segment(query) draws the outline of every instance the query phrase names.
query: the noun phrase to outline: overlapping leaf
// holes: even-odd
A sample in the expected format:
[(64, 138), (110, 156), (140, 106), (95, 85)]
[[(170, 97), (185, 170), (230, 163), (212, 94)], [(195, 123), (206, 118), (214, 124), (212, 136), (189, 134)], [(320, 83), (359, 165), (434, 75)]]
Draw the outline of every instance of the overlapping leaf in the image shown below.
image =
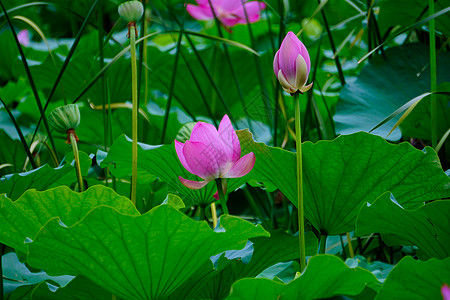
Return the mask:
[(92, 209), (101, 205), (113, 206), (117, 210), (125, 214), (135, 215), (139, 214), (131, 201), (124, 197), (117, 195), (112, 189), (102, 186), (93, 186), (83, 193), (77, 193), (72, 191), (66, 187), (60, 187), (41, 192), (34, 190), (30, 190), (21, 196), (17, 201), (13, 202), (5, 196), (0, 196), (0, 224), (2, 224), (2, 229), (0, 232), (0, 242), (14, 248), (18, 251), (26, 253), (29, 245), (24, 243), (27, 238), (33, 239), (39, 231), (50, 219), (58, 217), (65, 226), (71, 226), (82, 219)]
[(376, 299), (379, 300), (389, 299), (408, 300), (431, 299), (443, 299), (440, 291), (442, 284), (450, 282), (450, 257), (444, 260), (432, 259), (424, 262), (415, 260), (409, 256), (402, 259), (394, 268), (388, 276), (379, 293)]
[[(419, 151), (406, 142), (398, 145), (390, 144), (380, 137), (364, 133), (357, 133), (346, 136), (341, 136), (332, 141), (321, 141), (315, 144), (308, 142), (302, 144), (303, 157), (304, 203), (306, 217), (322, 233), (330, 235), (337, 235), (354, 230), (354, 225), (360, 206), (365, 202), (371, 203), (386, 191), (391, 191), (399, 203), (406, 208), (418, 208), (424, 201), (438, 199), (450, 196), (450, 180), (442, 170), (438, 158), (433, 149), (427, 147), (425, 152)], [(266, 185), (277, 186), (296, 206), (296, 183), (295, 154), (278, 148), (269, 147), (261, 143), (253, 142), (251, 134), (246, 131), (240, 131), (239, 136), (243, 150), (247, 153), (251, 151), (255, 153), (256, 159), (255, 167), (250, 175), (251, 180), (258, 181)]]
[(169, 205), (162, 205), (141, 216), (122, 215), (111, 207), (101, 206), (95, 209), (79, 222), (71, 227), (62, 226), (57, 219), (50, 220), (29, 246), (28, 263), (33, 267), (43, 269), (52, 274), (80, 274), (92, 280), (107, 290), (124, 299), (157, 299), (166, 297), (178, 287), (214, 255), (226, 250), (243, 248), (248, 238), (269, 235), (264, 229), (232, 216), (222, 216), (220, 223), (226, 232), (213, 232), (205, 222), (196, 222)]
[(359, 267), (355, 268), (350, 268), (337, 257), (329, 255), (319, 255), (311, 258), (305, 271), (301, 276), (288, 284), (284, 284), (265, 279), (243, 279), (237, 282), (233, 285), (231, 294), (227, 299), (232, 300), (243, 299), (241, 300), (264, 299), (278, 299), (282, 298), (295, 300), (300, 299), (302, 300), (327, 298), (338, 295), (345, 295), (352, 296), (359, 295), (367, 285), (377, 285), (378, 281), (372, 273)]
[(359, 213), (356, 225), (356, 233), (359, 235), (365, 235), (373, 233), (391, 234), (401, 237), (396, 241), (395, 237), (389, 237), (390, 243), (401, 244), (405, 241), (409, 244), (417, 246), (424, 254), (423, 258), (428, 258), (432, 257), (442, 259), (446, 258), (450, 256), (450, 201), (435, 201), (413, 211), (404, 209), (390, 199), (390, 193), (386, 193), (369, 206), (363, 206)]

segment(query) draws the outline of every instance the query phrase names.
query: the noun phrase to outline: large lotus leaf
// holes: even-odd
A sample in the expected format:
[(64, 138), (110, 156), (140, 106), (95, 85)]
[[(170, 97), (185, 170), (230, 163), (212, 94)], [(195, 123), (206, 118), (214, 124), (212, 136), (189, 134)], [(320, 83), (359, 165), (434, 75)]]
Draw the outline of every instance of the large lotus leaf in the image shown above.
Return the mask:
[[(442, 259), (446, 258), (450, 256), (450, 201), (435, 201), (413, 211), (404, 209), (389, 198), (391, 193), (386, 193), (376, 200), (373, 204), (362, 206), (356, 222), (356, 231), (357, 235), (365, 235), (373, 233), (392, 234), (400, 236), (404, 240), (416, 246), (425, 253), (427, 258), (432, 257)], [(394, 242), (391, 237), (390, 243)]]
[(27, 238), (33, 239), (42, 227), (52, 218), (58, 217), (62, 223), (67, 226), (71, 226), (82, 219), (92, 209), (101, 205), (113, 206), (117, 210), (124, 214), (137, 215), (139, 214), (130, 200), (117, 194), (111, 189), (104, 186), (95, 186), (82, 193), (77, 193), (72, 191), (67, 187), (60, 187), (41, 192), (34, 190), (29, 190), (20, 197), (17, 201), (13, 202), (4, 195), (0, 196), (0, 224), (2, 224), (2, 229), (0, 232), (0, 242), (14, 248), (19, 251), (26, 253), (28, 248), (29, 243), (24, 243)]
[(362, 268), (350, 268), (337, 257), (329, 255), (319, 255), (311, 258), (305, 271), (301, 276), (288, 284), (284, 284), (266, 279), (243, 279), (237, 282), (233, 285), (231, 295), (226, 299), (243, 299), (247, 300), (256, 299), (297, 299), (302, 300), (327, 298), (338, 295), (359, 295), (367, 285), (374, 285), (379, 283), (372, 273)]
[[(423, 18), (427, 17), (429, 13), (427, 9), (428, 1), (414, 0), (398, 0), (394, 1), (382, 1), (380, 7), (378, 19), (378, 23), (382, 35), (386, 34), (387, 30), (398, 25), (404, 28)], [(450, 34), (450, 16), (449, 13), (442, 15), (435, 19), (436, 25), (436, 30), (443, 33), (448, 37)], [(448, 1), (435, 1), (435, 12), (437, 12), (448, 7)]]
[(425, 261), (418, 261), (408, 256), (400, 261), (393, 269), (388, 276), (378, 295), (377, 300), (389, 299), (408, 300), (437, 299), (443, 299), (440, 290), (442, 285), (450, 282), (450, 257), (444, 260), (432, 259)]
[[(245, 259), (241, 258), (238, 253), (233, 252), (233, 257), (237, 257), (230, 260), (223, 256), (219, 258), (215, 269), (213, 270), (211, 265), (207, 278), (204, 278), (205, 270), (201, 272), (197, 272), (198, 276), (192, 278), (171, 295), (170, 299), (190, 299), (196, 297), (202, 299), (223, 299), (229, 295), (232, 284), (239, 279), (255, 277), (269, 267), (275, 264), (299, 258), (298, 240), (298, 236), (292, 236), (280, 230), (270, 232), (270, 238), (262, 237), (251, 239), (253, 252), (250, 252), (251, 256), (250, 262), (244, 262)], [(306, 233), (306, 256), (313, 256), (317, 254), (318, 245), (317, 240), (313, 232)]]
[[(362, 70), (356, 81), (347, 83), (341, 91), (334, 118), (336, 125), (336, 131), (341, 134), (348, 134), (360, 131), (368, 131), (408, 101), (430, 90), (430, 80), (428, 47), (421, 44), (409, 44), (388, 49), (382, 55), (374, 57)], [(447, 70), (450, 66), (450, 53), (444, 52), (437, 56), (437, 77), (438, 83), (450, 81), (450, 74)], [(397, 117), (374, 131), (374, 134), (386, 137), (398, 118)], [(402, 136), (397, 128), (388, 138), (397, 141)], [(449, 128), (443, 128), (444, 132)]]
[[(169, 145), (150, 146), (145, 144), (139, 143), (138, 152), (138, 182), (147, 182), (152, 180), (156, 177), (169, 184), (169, 192), (179, 195), (188, 207), (194, 204), (208, 204), (214, 201), (213, 195), (217, 189), (214, 182), (209, 183), (207, 186), (199, 190), (192, 190), (182, 185), (178, 177), (181, 176), (187, 179), (198, 180), (198, 178), (187, 171), (180, 162), (177, 155), (173, 144)], [(118, 178), (129, 178), (131, 174), (131, 142), (125, 135), (121, 135), (113, 144), (106, 158), (102, 161), (101, 166), (104, 167), (109, 166), (111, 172)], [(246, 181), (246, 177), (228, 180), (228, 190), (232, 191), (242, 185)]]
[[(433, 149), (427, 147), (425, 152), (417, 150), (408, 143), (402, 143), (398, 145), (390, 144), (380, 137), (364, 133), (358, 133), (346, 136), (341, 136), (331, 141), (320, 141), (315, 144), (308, 142), (302, 144), (303, 157), (304, 203), (306, 218), (321, 232), (330, 235), (337, 235), (353, 230), (359, 207), (365, 202), (371, 203), (386, 191), (391, 191), (399, 203), (406, 208), (417, 208), (425, 201), (439, 199), (450, 196), (450, 180), (442, 170), (438, 158)], [(296, 187), (296, 161), (295, 154), (278, 148), (269, 147), (261, 143), (253, 142), (251, 134), (246, 131), (240, 131), (239, 135), (244, 152), (254, 151), (257, 159), (249, 179), (278, 187), (295, 206), (297, 204)]]
[(93, 210), (83, 219), (72, 227), (61, 226), (57, 219), (50, 220), (41, 230), (29, 247), (28, 262), (33, 267), (46, 270), (49, 274), (76, 274), (84, 276), (121, 298), (128, 299), (158, 299), (166, 297), (185, 281), (212, 256), (223, 251), (242, 248), (249, 238), (269, 235), (263, 228), (229, 215), (222, 216), (220, 222), (225, 232), (212, 232), (207, 223), (193, 220), (169, 205), (161, 205), (141, 216), (122, 215), (111, 207), (101, 206)]
[(0, 170), (0, 176), (4, 175), (23, 171), (23, 167), (26, 159), (26, 154), (24, 149), (20, 141), (14, 140), (10, 138), (4, 130), (0, 130), (0, 145), (2, 145), (0, 153), (0, 166), (8, 164), (12, 166), (2, 167)]

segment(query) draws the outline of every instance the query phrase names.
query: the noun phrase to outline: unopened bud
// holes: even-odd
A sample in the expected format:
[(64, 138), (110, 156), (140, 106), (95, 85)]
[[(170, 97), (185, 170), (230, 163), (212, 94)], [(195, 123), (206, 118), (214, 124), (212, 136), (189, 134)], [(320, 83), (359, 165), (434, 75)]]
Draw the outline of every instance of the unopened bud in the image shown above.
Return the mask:
[(51, 127), (58, 132), (63, 133), (67, 133), (67, 131), (71, 129), (75, 130), (78, 126), (80, 122), (80, 112), (78, 106), (74, 104), (69, 104), (55, 109), (51, 112), (48, 118), (48, 121)]
[(136, 22), (140, 20), (144, 12), (143, 4), (139, 1), (128, 1), (119, 5), (118, 10), (119, 15), (128, 22)]

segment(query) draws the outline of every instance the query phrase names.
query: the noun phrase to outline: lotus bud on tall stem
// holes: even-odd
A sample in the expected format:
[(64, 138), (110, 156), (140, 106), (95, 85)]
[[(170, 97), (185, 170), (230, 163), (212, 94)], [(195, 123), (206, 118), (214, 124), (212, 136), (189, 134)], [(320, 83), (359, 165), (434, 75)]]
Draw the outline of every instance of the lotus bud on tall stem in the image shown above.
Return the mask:
[(142, 3), (139, 1), (127, 1), (118, 6), (118, 11), (120, 16), (128, 22), (128, 36), (130, 40), (131, 65), (132, 77), (132, 170), (131, 185), (130, 200), (136, 205), (137, 175), (137, 171), (138, 149), (137, 145), (138, 135), (138, 123), (137, 78), (136, 49), (136, 38), (138, 34), (136, 26), (136, 22), (139, 21), (142, 16), (144, 11)]
[(74, 130), (79, 126), (80, 122), (80, 114), (78, 106), (74, 104), (69, 104), (55, 109), (51, 112), (48, 118), (48, 121), (51, 127), (58, 132), (67, 134), (66, 143), (72, 146), (73, 153), (75, 162), (75, 167), (78, 184), (78, 190), (83, 193), (84, 187), (79, 158), (79, 153), (77, 143), (79, 140)]
[(301, 116), (299, 94), (303, 94), (312, 87), (312, 83), (306, 86), (311, 66), (309, 54), (304, 45), (293, 32), (288, 32), (274, 58), (273, 66), (275, 74), (284, 91), (294, 96), (295, 108), (295, 124), (296, 146), (297, 168), (298, 211), (299, 243), (300, 265), (301, 273), (306, 267), (305, 233), (304, 218), (303, 193), (303, 184), (301, 132)]

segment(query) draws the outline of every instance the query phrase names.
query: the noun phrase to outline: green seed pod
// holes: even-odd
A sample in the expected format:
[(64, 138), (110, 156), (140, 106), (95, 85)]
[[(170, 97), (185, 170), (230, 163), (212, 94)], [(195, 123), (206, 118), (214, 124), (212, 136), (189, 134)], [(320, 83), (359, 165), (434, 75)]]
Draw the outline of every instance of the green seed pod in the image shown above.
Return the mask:
[(78, 106), (74, 104), (69, 104), (55, 109), (51, 112), (48, 118), (48, 123), (49, 121), (50, 126), (58, 132), (62, 133), (66, 133), (68, 130), (77, 128), (80, 122), (80, 112)]
[(136, 22), (140, 20), (143, 14), (144, 10), (142, 3), (139, 1), (128, 1), (119, 5), (118, 10), (119, 15), (128, 22)]

